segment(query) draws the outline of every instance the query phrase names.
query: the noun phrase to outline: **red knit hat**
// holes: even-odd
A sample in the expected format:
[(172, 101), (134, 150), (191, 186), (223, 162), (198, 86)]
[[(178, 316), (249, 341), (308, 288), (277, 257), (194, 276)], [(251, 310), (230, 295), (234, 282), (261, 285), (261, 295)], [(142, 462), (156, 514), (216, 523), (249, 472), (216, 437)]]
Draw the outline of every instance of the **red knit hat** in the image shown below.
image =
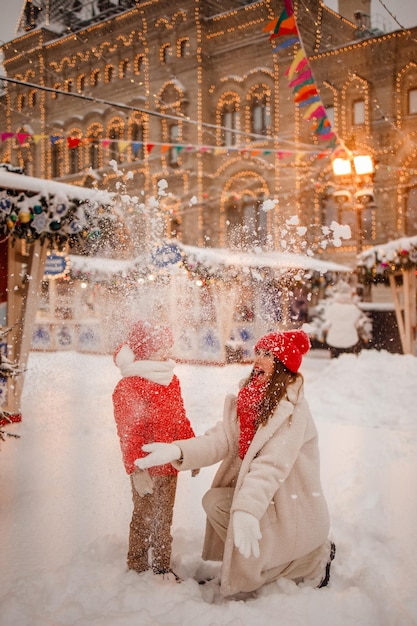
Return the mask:
[(155, 326), (148, 322), (144, 321), (137, 321), (131, 328), (128, 337), (127, 343), (132, 350), (135, 356), (135, 360), (147, 360), (156, 352), (162, 349), (170, 349), (173, 344), (173, 337), (171, 331), (165, 327)]
[(310, 348), (310, 341), (308, 336), (303, 330), (290, 330), (292, 331), (276, 332), (270, 333), (261, 338), (255, 346), (255, 350), (260, 349), (267, 351), (271, 353), (292, 372), (297, 373), (302, 361), (302, 356), (308, 352)]

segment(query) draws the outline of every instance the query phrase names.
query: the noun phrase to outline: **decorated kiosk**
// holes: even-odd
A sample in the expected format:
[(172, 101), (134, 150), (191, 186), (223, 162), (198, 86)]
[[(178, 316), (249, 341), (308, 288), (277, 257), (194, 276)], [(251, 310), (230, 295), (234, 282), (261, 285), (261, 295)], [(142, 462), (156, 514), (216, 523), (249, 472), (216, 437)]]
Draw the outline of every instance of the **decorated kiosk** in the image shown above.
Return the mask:
[(0, 319), (1, 335), (0, 410), (3, 421), (19, 419), (21, 394), (38, 306), (40, 289), (44, 277), (47, 254), (55, 249), (61, 249), (65, 245), (75, 245), (84, 242), (100, 229), (100, 221), (113, 219), (111, 208), (112, 196), (108, 193), (25, 176), (2, 165), (0, 169), (0, 262), (2, 279), (1, 288)]
[(360, 281), (367, 286), (376, 285), (383, 282), (389, 284), (395, 309), (395, 313), (399, 331), (403, 353), (416, 355), (416, 312), (417, 308), (416, 291), (417, 249), (417, 236), (400, 238), (366, 250), (359, 255), (358, 262), (358, 272)]
[(272, 329), (299, 326), (307, 320), (308, 307), (323, 295), (327, 285), (350, 272), (349, 267), (299, 254), (258, 251), (246, 252), (233, 250), (195, 247), (170, 239), (132, 259), (118, 260), (93, 256), (68, 255), (68, 274), (60, 277), (48, 276), (48, 283), (42, 292), (36, 318), (32, 342), (32, 349), (90, 351), (110, 353), (123, 338), (131, 321), (138, 317), (159, 321), (172, 329), (174, 337), (173, 356), (179, 360), (204, 363), (221, 363), (251, 359), (253, 345), (257, 337)]

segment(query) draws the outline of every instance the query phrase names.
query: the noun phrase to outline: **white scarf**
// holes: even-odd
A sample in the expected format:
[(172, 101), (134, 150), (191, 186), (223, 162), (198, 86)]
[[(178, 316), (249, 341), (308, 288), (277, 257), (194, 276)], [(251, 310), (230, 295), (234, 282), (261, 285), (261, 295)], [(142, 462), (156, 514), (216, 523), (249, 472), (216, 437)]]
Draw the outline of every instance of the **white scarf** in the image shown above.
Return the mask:
[(162, 385), (167, 386), (171, 383), (174, 374), (173, 371), (176, 362), (171, 359), (164, 361), (141, 360), (135, 361), (134, 353), (128, 345), (124, 344), (116, 356), (115, 361), (121, 372), (122, 377), (129, 377), (138, 376)]

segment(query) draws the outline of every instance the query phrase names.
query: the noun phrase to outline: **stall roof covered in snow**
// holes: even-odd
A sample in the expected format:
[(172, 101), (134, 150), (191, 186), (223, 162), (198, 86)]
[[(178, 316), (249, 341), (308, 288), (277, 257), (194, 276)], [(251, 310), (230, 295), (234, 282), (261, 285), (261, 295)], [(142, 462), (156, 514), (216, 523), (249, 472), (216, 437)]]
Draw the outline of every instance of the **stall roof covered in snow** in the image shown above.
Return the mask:
[(364, 271), (372, 273), (376, 276), (385, 274), (403, 269), (411, 268), (417, 266), (417, 235), (410, 237), (404, 237), (375, 246), (362, 252), (358, 257), (358, 266), (364, 269)]
[(252, 268), (266, 268), (283, 270), (288, 269), (295, 269), (316, 271), (320, 273), (333, 272), (342, 272), (347, 273), (353, 271), (350, 267), (329, 261), (325, 261), (311, 256), (285, 252), (278, 252), (274, 251), (266, 252), (261, 250), (254, 252), (247, 252), (235, 250), (212, 248), (200, 248), (181, 244), (180, 247), (188, 257), (193, 257), (197, 260), (205, 265), (217, 266), (221, 265), (232, 266), (239, 268), (247, 267)]
[(75, 198), (79, 200), (98, 202), (104, 204), (110, 204), (114, 195), (106, 191), (81, 187), (60, 182), (32, 177), (8, 171), (0, 167), (0, 188), (5, 189), (12, 189), (22, 191), (26, 191), (58, 196), (64, 196), (68, 199)]
[(108, 258), (71, 255), (70, 260), (71, 273), (76, 278), (89, 277), (99, 282), (107, 280), (117, 275), (126, 277), (133, 274), (158, 270), (169, 271), (176, 271), (178, 267), (184, 265), (193, 272), (197, 273), (202, 270), (209, 275), (226, 274), (228, 269), (233, 269), (236, 273), (246, 269), (250, 270), (265, 269), (286, 271), (291, 269), (324, 273), (330, 272), (351, 273), (351, 267), (302, 255), (276, 252), (243, 252), (232, 250), (212, 248), (202, 248), (185, 245), (174, 240), (168, 240), (162, 244), (151, 253), (142, 255), (134, 259), (126, 260), (116, 260)]

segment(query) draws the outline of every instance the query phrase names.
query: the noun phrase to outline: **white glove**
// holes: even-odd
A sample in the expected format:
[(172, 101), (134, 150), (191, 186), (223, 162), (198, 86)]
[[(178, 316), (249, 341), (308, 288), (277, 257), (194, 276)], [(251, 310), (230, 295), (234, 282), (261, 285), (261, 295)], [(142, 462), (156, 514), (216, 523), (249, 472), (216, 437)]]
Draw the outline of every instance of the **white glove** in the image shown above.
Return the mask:
[(260, 530), (259, 521), (252, 515), (244, 511), (237, 510), (233, 513), (232, 518), (234, 541), (235, 546), (244, 557), (248, 559), (251, 555), (257, 559), (260, 555), (259, 540), (262, 536)]
[(161, 443), (157, 442), (157, 443), (146, 444), (142, 446), (142, 450), (150, 453), (145, 457), (135, 460), (134, 464), (141, 469), (146, 469), (150, 467), (162, 465), (179, 459), (181, 455), (181, 449), (175, 443)]
[(133, 484), (135, 489), (141, 498), (145, 495), (153, 493), (153, 483), (152, 479), (147, 470), (136, 469), (132, 475)]

